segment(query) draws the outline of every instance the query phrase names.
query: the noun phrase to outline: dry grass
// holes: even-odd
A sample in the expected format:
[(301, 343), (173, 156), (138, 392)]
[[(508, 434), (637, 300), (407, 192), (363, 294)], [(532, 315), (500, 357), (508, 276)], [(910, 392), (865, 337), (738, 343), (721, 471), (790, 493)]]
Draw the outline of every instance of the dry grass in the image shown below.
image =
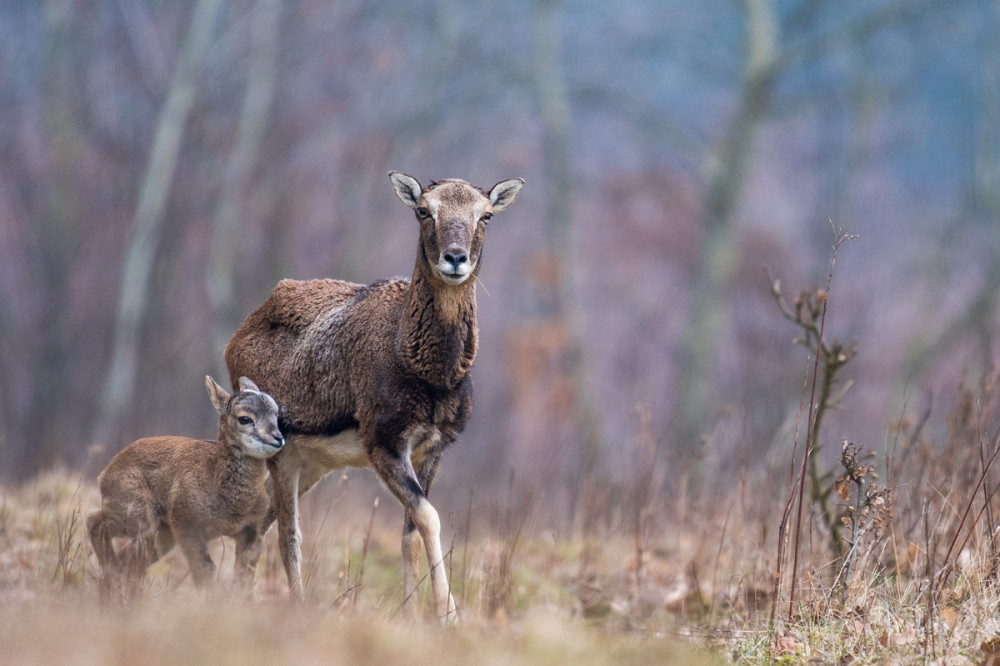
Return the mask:
[[(182, 556), (173, 553), (150, 569), (141, 599), (125, 607), (116, 603), (100, 605), (97, 589), (97, 565), (82, 528), (84, 516), (100, 503), (95, 483), (68, 472), (51, 472), (21, 487), (3, 489), (0, 507), (0, 639), (4, 664), (330, 663), (485, 664), (569, 663), (597, 665), (615, 663), (696, 663), (709, 660), (673, 636), (616, 630), (577, 611), (572, 547), (535, 538), (522, 549), (531, 562), (500, 565), (510, 545), (491, 539), (469, 544), (464, 572), (452, 570), (457, 598), (466, 600), (460, 627), (442, 628), (431, 622), (412, 625), (396, 614), (401, 600), (401, 568), (395, 510), (368, 530), (371, 507), (353, 514), (353, 521), (334, 520), (324, 506), (308, 509), (304, 521), (309, 600), (304, 604), (289, 603), (272, 533), (258, 570), (257, 598), (251, 601), (232, 592), (225, 584), (232, 573), (232, 547), (224, 540), (215, 543), (214, 558), (222, 562), (219, 589), (204, 594), (195, 591)], [(503, 606), (484, 597), (500, 583), (511, 590)], [(332, 504), (343, 510), (345, 501), (337, 493)]]
[[(226, 592), (233, 559), (231, 543), (215, 543), (215, 559), (222, 562), (220, 590), (204, 594), (195, 592), (182, 557), (175, 553), (151, 567), (142, 598), (128, 607), (98, 603), (96, 562), (82, 530), (84, 517), (100, 503), (94, 481), (70, 472), (50, 472), (23, 486), (2, 489), (0, 504), (0, 638), (4, 663), (394, 663), (422, 664), (651, 663), (981, 664), (990, 656), (988, 641), (1000, 635), (1000, 561), (991, 530), (998, 473), (987, 466), (993, 443), (983, 437), (984, 428), (960, 428), (961, 415), (952, 417), (945, 457), (922, 429), (925, 420), (907, 416), (894, 432), (879, 463), (892, 498), (882, 512), (842, 509), (855, 518), (850, 577), (831, 553), (819, 513), (806, 518), (795, 602), (789, 603), (787, 581), (774, 598), (778, 523), (787, 491), (787, 462), (775, 455), (775, 471), (704, 491), (710, 499), (693, 498), (680, 509), (662, 493), (663, 470), (657, 468), (642, 488), (591, 487), (591, 514), (576, 521), (582, 528), (557, 527), (528, 492), (509, 486), (506, 500), (491, 511), (471, 507), (450, 519), (450, 574), (462, 614), (461, 626), (445, 629), (428, 622), (410, 625), (397, 612), (402, 601), (398, 506), (386, 497), (374, 515), (371, 499), (379, 490), (332, 478), (305, 499), (303, 517), (306, 604), (289, 604), (273, 532), (268, 536), (258, 572), (257, 599), (249, 600)], [(965, 391), (954, 410), (976, 409), (967, 419), (984, 423), (1000, 412), (993, 383)], [(659, 464), (647, 445), (641, 448), (643, 466)], [(851, 463), (871, 474), (856, 454)]]

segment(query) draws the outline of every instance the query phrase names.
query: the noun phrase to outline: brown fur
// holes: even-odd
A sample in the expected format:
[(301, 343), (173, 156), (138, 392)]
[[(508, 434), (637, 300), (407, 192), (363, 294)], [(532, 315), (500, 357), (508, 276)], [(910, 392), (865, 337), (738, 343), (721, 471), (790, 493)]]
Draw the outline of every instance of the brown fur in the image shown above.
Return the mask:
[[(205, 385), (220, 416), (217, 442), (174, 436), (151, 437), (138, 440), (118, 453), (99, 476), (103, 507), (89, 516), (87, 522), (91, 542), (102, 568), (102, 592), (106, 595), (124, 572), (128, 578), (127, 594), (134, 589), (148, 567), (178, 543), (190, 566), (194, 581), (199, 588), (215, 576), (215, 566), (208, 552), (208, 542), (220, 536), (236, 538), (236, 578), (246, 586), (252, 583), (271, 499), (268, 490), (265, 459), (280, 449), (284, 442), (277, 423), (278, 405), (245, 377), (240, 380), (241, 391), (231, 396), (207, 376)], [(116, 554), (111, 539), (124, 536), (131, 542)]]
[(510, 205), (524, 181), (517, 179), (500, 182), (487, 194), (461, 180), (440, 181), (422, 189), (416, 179), (394, 172), (389, 175), (398, 198), (416, 212), (421, 232), (412, 280), (394, 279), (362, 285), (333, 280), (281, 281), (268, 299), (242, 323), (227, 347), (225, 357), (231, 377), (249, 376), (281, 403), (281, 424), (289, 438), (287, 448), (270, 463), (275, 481), (275, 515), (279, 524), (279, 545), (293, 595), (302, 597), (300, 536), (298, 528), (298, 498), (331, 469), (348, 465), (370, 465), (405, 508), (403, 547), (406, 606), (415, 611), (416, 568), (421, 546), (426, 547), (438, 617), (451, 620), (455, 609), (441, 565), (440, 520), (427, 498), (443, 450), (461, 431), (472, 409), (470, 372), (478, 347), (475, 280), (489, 217)]

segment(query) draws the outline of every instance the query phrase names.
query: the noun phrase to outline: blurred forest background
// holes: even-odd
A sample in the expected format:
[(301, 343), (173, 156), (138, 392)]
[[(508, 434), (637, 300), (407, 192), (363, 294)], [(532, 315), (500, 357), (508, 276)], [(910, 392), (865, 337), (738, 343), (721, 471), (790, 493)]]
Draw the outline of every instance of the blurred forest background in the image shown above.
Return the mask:
[(838, 231), (859, 236), (840, 248), (830, 294), (826, 336), (858, 341), (858, 356), (841, 374), (853, 383), (823, 431), (878, 449), (904, 415), (934, 407), (927, 427), (944, 429), (960, 383), (979, 383), (995, 360), (1000, 252), (1000, 3), (914, 0), (528, 0), (398, 3), (363, 0), (5, 0), (0, 15), (0, 480), (18, 481), (59, 463), (96, 473), (118, 449), (139, 436), (165, 433), (210, 436), (216, 422), (201, 385), (206, 372), (225, 380), (220, 353), (231, 332), (281, 278), (337, 277), (361, 282), (412, 272), (418, 226), (393, 194), (385, 172), (400, 169), (422, 180), (459, 176), (483, 187), (516, 175), (528, 181), (517, 202), (491, 226), (479, 291), (481, 347), (475, 370), (476, 406), (470, 426), (445, 460), (437, 494), (505, 487), (511, 470), (557, 506), (571, 506), (581, 478), (628, 479), (651, 455), (663, 462), (661, 485), (723, 484), (786, 464), (810, 360), (773, 300), (767, 266), (788, 295), (826, 283)]

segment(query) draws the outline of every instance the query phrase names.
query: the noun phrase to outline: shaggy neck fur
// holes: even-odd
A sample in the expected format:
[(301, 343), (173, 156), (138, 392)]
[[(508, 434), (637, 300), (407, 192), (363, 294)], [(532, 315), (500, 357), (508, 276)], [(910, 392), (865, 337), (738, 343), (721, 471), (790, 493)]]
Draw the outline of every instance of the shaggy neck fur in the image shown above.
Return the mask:
[(474, 275), (459, 285), (449, 285), (428, 274), (427, 263), (420, 256), (405, 298), (404, 313), (397, 332), (397, 351), (404, 366), (412, 373), (433, 386), (444, 389), (453, 389), (462, 382), (470, 370), (476, 355), (478, 344), (478, 331), (476, 313), (476, 291)]
[(217, 444), (219, 450), (214, 462), (214, 475), (223, 487), (233, 489), (231, 503), (243, 503), (256, 494), (259, 481), (263, 478), (266, 472), (266, 461), (252, 457), (239, 448), (225, 444), (226, 441), (233, 441), (238, 436), (232, 433), (220, 431), (220, 438)]

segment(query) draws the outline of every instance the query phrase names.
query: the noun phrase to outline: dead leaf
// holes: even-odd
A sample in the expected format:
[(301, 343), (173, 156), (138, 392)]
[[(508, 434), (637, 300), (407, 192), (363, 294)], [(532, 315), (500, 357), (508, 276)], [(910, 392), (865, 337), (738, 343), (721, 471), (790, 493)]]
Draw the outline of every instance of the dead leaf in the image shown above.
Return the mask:
[(1000, 635), (996, 635), (985, 641), (981, 644), (979, 649), (984, 655), (984, 660), (981, 666), (1000, 666)]
[(802, 641), (789, 634), (784, 634), (777, 639), (775, 645), (776, 652), (780, 654), (801, 654), (803, 647)]
[(954, 630), (960, 622), (960, 615), (958, 611), (954, 606), (944, 605), (939, 610), (941, 618), (949, 628), (949, 629)]
[(917, 633), (912, 629), (907, 629), (903, 631), (894, 631), (890, 633), (888, 630), (884, 630), (879, 637), (879, 644), (884, 647), (890, 648), (896, 648), (913, 645), (917, 643), (918, 639)]

